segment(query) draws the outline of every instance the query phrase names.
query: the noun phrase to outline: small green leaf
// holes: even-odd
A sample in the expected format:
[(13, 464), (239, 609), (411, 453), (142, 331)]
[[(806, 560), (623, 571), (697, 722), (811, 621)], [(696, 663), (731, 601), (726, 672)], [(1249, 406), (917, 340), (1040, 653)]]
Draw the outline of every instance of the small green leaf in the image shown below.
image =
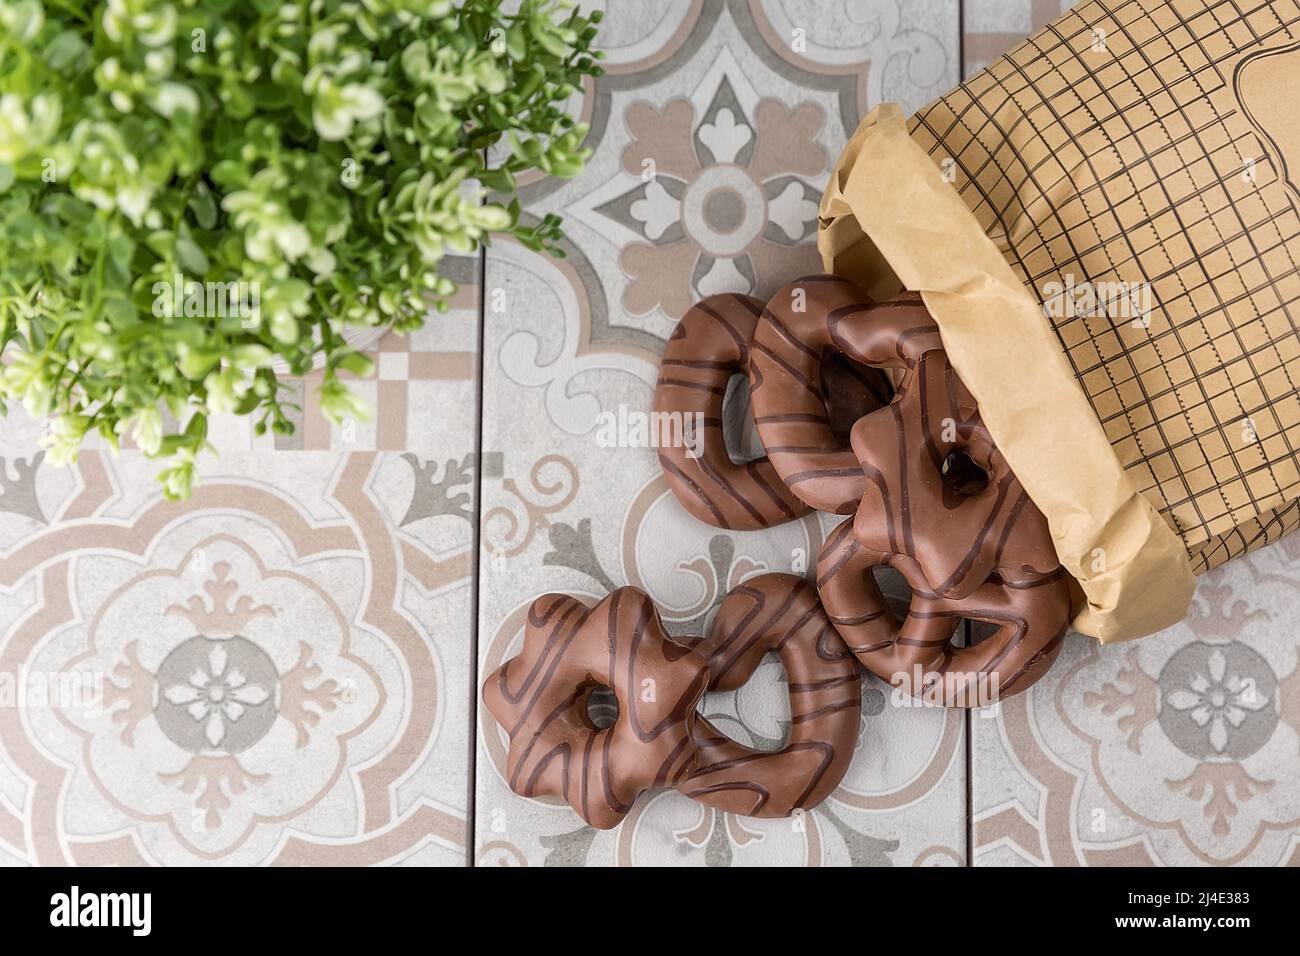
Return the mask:
[(371, 375), (374, 369), (374, 362), (367, 356), (358, 352), (351, 352), (338, 361), (338, 366), (360, 377), (367, 377)]
[(199, 183), (191, 197), (188, 205), (194, 215), (196, 223), (203, 229), (211, 229), (215, 227), (217, 220), (217, 208), (216, 203), (206, 185)]
[(176, 253), (178, 262), (184, 272), (196, 277), (202, 277), (206, 275), (209, 269), (209, 260), (198, 244), (188, 237), (179, 237), (176, 242)]
[[(0, 140), (0, 408), (15, 401), (61, 422), (52, 456), (71, 461), (86, 433), (114, 442), (165, 407), (187, 427), (180, 435), (159, 436), (148, 425), (146, 452), (173, 459), (159, 475), (169, 498), (188, 496), (206, 440), (206, 408), (252, 415), (260, 431), (292, 432), (285, 377), (304, 377), (326, 357), (320, 407), (333, 419), (362, 417), (370, 411), (337, 374), (369, 375), (372, 359), (349, 350), (340, 334), (348, 325), (414, 331), (434, 309), (444, 310), (455, 284), (438, 273), (448, 252), (470, 252), (500, 232), (530, 247), (555, 252), (560, 236), (558, 218), (522, 224), (516, 177), (535, 172), (575, 175), (588, 156), (565, 99), (598, 72), (594, 24), (600, 20), (560, 0), (525, 0), (504, 10), (498, 0), (365, 0), (360, 4), (243, 0), (101, 3), (0, 0), (13, 42), (0, 49), (1, 129), (16, 133)], [(459, 189), (469, 180), (492, 192), (485, 198)]]
[(78, 31), (72, 29), (68, 29), (56, 35), (45, 48), (44, 58), (50, 69), (61, 72), (72, 66), (90, 50)]

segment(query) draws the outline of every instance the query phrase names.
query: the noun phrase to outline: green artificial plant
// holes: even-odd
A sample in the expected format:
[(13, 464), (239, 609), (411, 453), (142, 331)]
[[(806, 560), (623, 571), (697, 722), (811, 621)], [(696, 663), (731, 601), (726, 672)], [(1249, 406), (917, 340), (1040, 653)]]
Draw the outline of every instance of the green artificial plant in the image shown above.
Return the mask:
[[(555, 251), (559, 220), (520, 223), (515, 177), (530, 169), (561, 177), (576, 175), (590, 151), (581, 146), (587, 130), (564, 110), (584, 79), (601, 73), (591, 46), (600, 14), (584, 15), (552, 0), (268, 0), (0, 0), (0, 396), (51, 420), (47, 454), (52, 461), (73, 460), (84, 436), (95, 432), (114, 444), (128, 431), (143, 452), (170, 460), (160, 476), (169, 497), (188, 496), (211, 413), (252, 414), (258, 433), (292, 431), (282, 379), (323, 367), (320, 407), (336, 421), (368, 411), (337, 373), (368, 374), (371, 362), (342, 339), (345, 327), (417, 328), (455, 289), (437, 270), (446, 252), (471, 252), (492, 233), (508, 233), (531, 248)], [(164, 408), (182, 425), (166, 435)]]

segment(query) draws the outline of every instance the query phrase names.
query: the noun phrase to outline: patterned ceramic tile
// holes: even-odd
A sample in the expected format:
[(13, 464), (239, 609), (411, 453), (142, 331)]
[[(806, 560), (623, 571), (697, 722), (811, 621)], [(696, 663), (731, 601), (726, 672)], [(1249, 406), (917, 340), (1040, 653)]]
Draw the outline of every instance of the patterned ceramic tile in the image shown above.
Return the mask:
[[(377, 433), (352, 435), (351, 449), (383, 445), (403, 452), (351, 451), (342, 434), (301, 426), (302, 445), (336, 450), (250, 449), (246, 419), (214, 419), (210, 433), (219, 453), (203, 460), (203, 480), (185, 505), (164, 502), (154, 475), (160, 466), (133, 452), (84, 451), (75, 467), (55, 468), (37, 450), (42, 426), (16, 412), (0, 421), (0, 862), (38, 863), (466, 864), (473, 661), (474, 350), (477, 347), (477, 260), (468, 260), (459, 307), (399, 348), (381, 342)], [(458, 363), (451, 374), (422, 372), (431, 359)], [(405, 390), (387, 402), (382, 389), (393, 382)]]
[[(609, 445), (596, 425), (601, 414), (629, 422), (648, 409), (664, 338), (690, 302), (713, 291), (748, 291), (761, 295), (820, 265), (813, 247), (818, 199), (833, 161), (861, 114), (884, 96), (918, 106), (956, 80), (956, 3), (673, 3), (610, 5), (604, 32), (611, 70), (582, 101), (595, 152), (586, 171), (572, 182), (541, 181), (527, 187), (529, 215), (557, 212), (565, 218), (568, 256), (560, 261), (499, 243), (487, 255), (479, 670), (484, 675), (520, 648), (525, 609), (543, 591), (566, 592), (592, 601), (629, 582), (647, 591), (662, 609), (671, 633), (700, 633), (727, 589), (764, 569), (804, 572), (831, 525), (811, 519), (756, 533), (724, 533), (691, 519), (670, 496), (650, 448)], [(619, 828), (603, 833), (585, 827), (567, 806), (519, 799), (505, 786), (503, 734), (483, 708), (479, 711), (475, 858), (485, 864), (909, 865), (962, 863), (965, 858), (964, 717), (928, 709), (896, 707), (875, 681), (866, 686), (860, 750), (840, 790), (822, 807), (796, 820), (757, 821), (714, 812), (668, 791), (643, 799)], [(757, 747), (776, 746), (790, 717), (782, 670), (773, 657), (740, 692), (709, 697), (704, 709), (736, 737)], [(745, 413), (742, 391), (728, 410), (739, 428)]]
[(478, 257), (453, 257), (444, 261), (442, 272), (459, 284), (446, 313), (432, 313), (424, 327), (408, 334), (349, 331), (346, 335), (375, 362), (375, 373), (364, 379), (340, 373), (374, 411), (370, 421), (331, 422), (322, 413), (316, 393), (321, 377), (319, 371), (289, 382), (298, 409), (289, 415), (296, 427), (294, 434), (250, 436), (248, 440), (258, 450), (362, 450), (409, 451), (432, 457), (446, 452), (449, 435), (459, 436), (459, 447), (471, 447), (463, 439), (474, 434), (477, 385), (475, 378), (480, 303), (476, 279), (480, 266)]
[(1025, 695), (1003, 705), (1000, 720), (974, 724), (972, 772), (976, 863), (985, 864), (1294, 864), (1300, 862), (1300, 669), (1297, 665), (1300, 543), (1290, 539), (1225, 566), (1202, 579), (1191, 615), (1176, 627), (1130, 644), (1102, 647), (1090, 638), (1074, 635), (1049, 675)]
[[(650, 592), (674, 633), (699, 632), (728, 588), (761, 570), (803, 571), (832, 524), (811, 519), (762, 533), (722, 533), (689, 519), (666, 492), (652, 450), (604, 443), (594, 427), (600, 413), (628, 416), (647, 409), (664, 336), (692, 298), (719, 289), (764, 293), (810, 267), (817, 194), (856, 119), (881, 98), (917, 107), (956, 81), (959, 6), (968, 75), (1061, 10), (1061, 0), (731, 0), (662, 0), (612, 6), (603, 33), (610, 71), (574, 106), (591, 124), (595, 156), (577, 180), (526, 183), (527, 214), (562, 213), (570, 239), (562, 261), (498, 243), (487, 260), (484, 449), (474, 454), (477, 294), (468, 287), (450, 314), (414, 336), (371, 342), (379, 375), (359, 385), (378, 409), (375, 423), (327, 427), (305, 392), (301, 432), (291, 440), (250, 439), (244, 421), (214, 422), (220, 455), (188, 505), (165, 504), (139, 455), (88, 452), (73, 469), (51, 469), (34, 450), (41, 426), (12, 416), (0, 438), (0, 862), (463, 863), (470, 826), (475, 860), (488, 864), (965, 864), (967, 759), (969, 725), (975, 863), (1297, 862), (1300, 724), (1295, 607), (1297, 545), (1284, 542), (1203, 581), (1195, 615), (1165, 634), (1111, 649), (1075, 636), (1046, 681), (994, 712), (966, 716), (898, 706), (879, 682), (866, 685), (859, 750), (843, 785), (825, 805), (798, 820), (758, 821), (716, 813), (669, 792), (643, 799), (618, 830), (594, 832), (562, 806), (516, 799), (504, 784), (502, 735), (471, 697), (473, 679), (516, 651), (528, 602), (549, 589), (593, 600), (626, 582)], [(782, 670), (773, 658), (744, 689), (706, 700), (713, 721), (753, 747), (775, 747), (789, 714)], [(472, 522), (476, 482), (482, 482), (478, 642), (474, 660)], [(752, 447), (742, 389), (727, 408), (738, 448)], [(470, 733), (478, 739), (471, 806)], [(455, 264), (472, 284), (476, 262)]]
[(963, 46), (965, 77), (969, 77), (982, 69), (990, 62), (1074, 5), (1075, 0), (963, 0)]
[(90, 450), (69, 470), (38, 464), (32, 486), (22, 472), (1, 495), (0, 552), (0, 672), (11, 696), (0, 713), (0, 842), (12, 860), (46, 864), (66, 862), (255, 863), (464, 862), (467, 800), (470, 523), (453, 509), (415, 506), (427, 477), (416, 461), (376, 453), (227, 454), (209, 462), (192, 499), (183, 505), (162, 501), (153, 478), (157, 465), (129, 452), (115, 458)]

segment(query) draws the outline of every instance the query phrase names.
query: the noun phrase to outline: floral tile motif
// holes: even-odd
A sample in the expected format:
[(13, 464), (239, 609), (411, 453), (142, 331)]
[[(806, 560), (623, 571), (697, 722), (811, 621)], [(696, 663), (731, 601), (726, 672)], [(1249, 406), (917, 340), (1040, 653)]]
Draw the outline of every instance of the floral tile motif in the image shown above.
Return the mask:
[(332, 425), (318, 411), (311, 380), (294, 383), (302, 406), (295, 435), (252, 437), (248, 419), (213, 417), (209, 435), (218, 452), (202, 460), (204, 479), (185, 505), (162, 501), (154, 475), (161, 467), (128, 448), (117, 455), (93, 441), (74, 467), (51, 467), (38, 447), (44, 427), (16, 409), (0, 421), (0, 864), (92, 864), (465, 865), (467, 861), (474, 622), (472, 548), (477, 477), (476, 430), (480, 260), (448, 259), (448, 273), (460, 286), (449, 311), (408, 336), (362, 334), (355, 342), (375, 357), (376, 375), (352, 383), (375, 410), (374, 420)]
[(458, 284), (445, 313), (431, 312), (424, 327), (406, 334), (365, 329), (347, 330), (344, 336), (374, 361), (374, 372), (364, 379), (340, 372), (371, 410), (370, 418), (333, 423), (322, 412), (317, 394), (322, 376), (320, 371), (286, 382), (296, 408), (288, 416), (295, 426), (294, 434), (254, 436), (246, 425), (247, 443), (257, 450), (410, 451), (432, 456), (446, 451), (448, 435), (458, 436), (457, 445), (475, 431), (477, 341), (480, 309), (477, 258), (459, 256), (445, 259), (441, 271)]
[[(884, 95), (918, 106), (956, 81), (956, 3), (663, 2), (609, 5), (603, 32), (609, 70), (575, 107), (591, 125), (592, 161), (573, 182), (539, 181), (527, 187), (527, 216), (558, 212), (565, 220), (568, 256), (558, 261), (507, 243), (494, 243), (486, 257), (482, 505), (478, 674), (487, 674), (519, 649), (527, 605), (549, 590), (594, 602), (618, 586), (635, 584), (656, 601), (672, 634), (698, 633), (707, 626), (723, 593), (750, 576), (767, 571), (806, 572), (830, 526), (814, 518), (758, 533), (726, 533), (693, 520), (677, 505), (660, 477), (654, 449), (602, 440), (599, 421), (647, 412), (665, 339), (679, 314), (698, 296), (715, 291), (767, 291), (820, 266), (814, 250), (816, 207), (831, 164), (860, 116)], [(481, 865), (959, 865), (965, 863), (965, 718), (928, 709), (898, 707), (874, 679), (865, 689), (861, 754), (833, 799), (799, 819), (763, 821), (714, 813), (670, 791), (645, 796), (618, 828), (603, 833), (584, 826), (566, 805), (516, 798), (505, 785), (505, 739), (484, 708), (478, 708), (474, 860)], [(743, 689), (707, 698), (705, 711), (737, 739), (758, 747), (774, 747), (784, 737), (790, 714), (783, 670), (773, 657)], [(750, 448), (743, 388), (726, 408), (737, 450)]]
[[(584, 172), (573, 181), (540, 180), (523, 189), (529, 216), (556, 213), (565, 218), (570, 265), (593, 305), (592, 339), (654, 348), (693, 299), (716, 290), (769, 294), (790, 278), (820, 266), (813, 243), (817, 203), (836, 156), (870, 105), (887, 98), (917, 109), (958, 80), (956, 3), (951, 2), (903, 3), (893, 0), (806, 3), (714, 0), (694, 4), (610, 5), (603, 30), (609, 47), (608, 70), (574, 108), (591, 127), (588, 143), (595, 151)], [(667, 17), (676, 17), (677, 30), (668, 30)]]
[[(1160, 635), (1108, 649), (1075, 635), (1051, 673), (1029, 693), (968, 717), (900, 705), (877, 680), (864, 685), (860, 750), (842, 786), (824, 805), (795, 820), (760, 821), (716, 813), (668, 791), (646, 796), (615, 831), (586, 829), (564, 806), (516, 799), (504, 785), (502, 735), (476, 702), (476, 679), (518, 648), (526, 604), (549, 589), (593, 600), (628, 582), (649, 592), (675, 634), (705, 629), (724, 591), (755, 573), (805, 570), (831, 523), (812, 519), (757, 534), (723, 533), (688, 519), (662, 485), (653, 450), (598, 441), (598, 418), (648, 409), (663, 340), (686, 302), (710, 290), (766, 291), (810, 267), (816, 196), (855, 121), (882, 98), (916, 108), (957, 81), (960, 41), (967, 76), (1061, 11), (1067, 0), (657, 0), (611, 6), (603, 34), (609, 71), (574, 106), (592, 128), (593, 161), (575, 181), (528, 180), (525, 215), (563, 214), (569, 257), (558, 261), (503, 242), (489, 251), (482, 291), (486, 341), (482, 451), (475, 450), (476, 264), (449, 319), (409, 338), (371, 342), (380, 371), (361, 386), (379, 411), (375, 423), (330, 428), (306, 404), (298, 437), (251, 440), (242, 422), (213, 422), (220, 455), (188, 504), (161, 501), (150, 461), (89, 450), (74, 468), (51, 468), (37, 449), (40, 425), (12, 415), (0, 430), (0, 863), (216, 863), (464, 865), (855, 865), (1300, 863), (1300, 690), (1295, 613), (1300, 547), (1289, 539), (1206, 577), (1189, 620)], [(749, 746), (775, 747), (790, 719), (783, 670), (773, 657), (743, 689), (706, 699), (710, 719)], [(752, 448), (742, 388), (726, 410), (737, 448)], [(479, 620), (470, 620), (477, 562)], [(483, 549), (471, 553), (476, 512)]]
[(976, 862), (1221, 864), (1273, 865), (1296, 862), (1300, 812), (1300, 678), (1295, 606), (1300, 580), (1295, 563), (1300, 546), (1289, 540), (1225, 566), (1202, 579), (1191, 615), (1176, 627), (1130, 644), (1102, 647), (1089, 638), (1075, 637), (1048, 677), (1024, 696), (1006, 704), (996, 726), (975, 726), (973, 770)]
[[(585, 826), (564, 803), (517, 799), (507, 788), (505, 770), (507, 739), (485, 709), (480, 708), (475, 860), (481, 865), (964, 865), (964, 716), (931, 708), (899, 706), (887, 686), (872, 678), (865, 688), (859, 754), (841, 786), (823, 806), (791, 820), (757, 820), (715, 812), (667, 790), (644, 796), (618, 829), (602, 833)], [(490, 491), (485, 487), (486, 552), (480, 562), (484, 579), (479, 674), (489, 673), (521, 648), (527, 608), (536, 594), (553, 589), (593, 602), (623, 582), (647, 591), (661, 610), (670, 634), (697, 634), (708, 627), (721, 596), (748, 577), (773, 570), (799, 571), (819, 548), (830, 525), (811, 518), (762, 533), (724, 533), (686, 516), (657, 473), (652, 454), (615, 448), (607, 457), (588, 449), (584, 463), (603, 456), (610, 468), (645, 470), (647, 477), (628, 508), (610, 500), (600, 474), (572, 464), (581, 440), (572, 440)], [(790, 714), (784, 671), (771, 655), (748, 684), (735, 691), (708, 695), (703, 710), (717, 727), (750, 747), (776, 750), (788, 731)]]
[(828, 156), (815, 139), (826, 117), (812, 102), (790, 109), (776, 99), (761, 99), (748, 116), (724, 74), (711, 100), (699, 111), (689, 99), (673, 99), (660, 110), (644, 103), (633, 103), (624, 117), (633, 138), (623, 153), (624, 169), (642, 180), (636, 187), (598, 207), (599, 212), (646, 239), (625, 246), (618, 261), (630, 279), (621, 304), (637, 316), (658, 308), (668, 317), (679, 318), (696, 299), (718, 292), (740, 290), (767, 296), (790, 265), (813, 272), (820, 266), (814, 244), (820, 190), (807, 181), (826, 171)]
[[(463, 865), (466, 858), (472, 518), (458, 506), (465, 490), (434, 480), (448, 471), (411, 455), (308, 453), (285, 456), (232, 452), (206, 461), (204, 479), (184, 505), (163, 500), (153, 476), (158, 466), (129, 451), (115, 457), (91, 449), (71, 468), (55, 469), (33, 454), (0, 496), (0, 839), (7, 863), (336, 864), (399, 862)], [(15, 416), (3, 450), (9, 463), (29, 449), (31, 426)]]

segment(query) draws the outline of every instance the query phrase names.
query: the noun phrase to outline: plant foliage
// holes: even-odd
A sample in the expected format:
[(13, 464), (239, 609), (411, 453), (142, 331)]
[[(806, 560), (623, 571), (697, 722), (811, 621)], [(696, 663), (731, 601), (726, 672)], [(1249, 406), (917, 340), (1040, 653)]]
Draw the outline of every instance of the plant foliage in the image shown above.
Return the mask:
[[(505, 8), (494, 0), (45, 0), (0, 0), (0, 395), (53, 422), (46, 440), (51, 460), (73, 460), (84, 436), (95, 432), (114, 444), (129, 431), (145, 453), (170, 459), (160, 476), (169, 497), (188, 496), (211, 413), (253, 414), (257, 431), (292, 431), (281, 379), (323, 366), (320, 405), (335, 420), (367, 413), (337, 373), (368, 374), (370, 362), (341, 336), (346, 327), (416, 328), (455, 288), (437, 269), (446, 252), (470, 252), (493, 233), (509, 233), (532, 248), (555, 250), (559, 219), (520, 223), (515, 178), (526, 171), (573, 177), (587, 157), (584, 128), (563, 109), (584, 78), (601, 72), (592, 44), (600, 14), (585, 16), (551, 0), (526, 0)], [(164, 408), (183, 426), (165, 435)]]

